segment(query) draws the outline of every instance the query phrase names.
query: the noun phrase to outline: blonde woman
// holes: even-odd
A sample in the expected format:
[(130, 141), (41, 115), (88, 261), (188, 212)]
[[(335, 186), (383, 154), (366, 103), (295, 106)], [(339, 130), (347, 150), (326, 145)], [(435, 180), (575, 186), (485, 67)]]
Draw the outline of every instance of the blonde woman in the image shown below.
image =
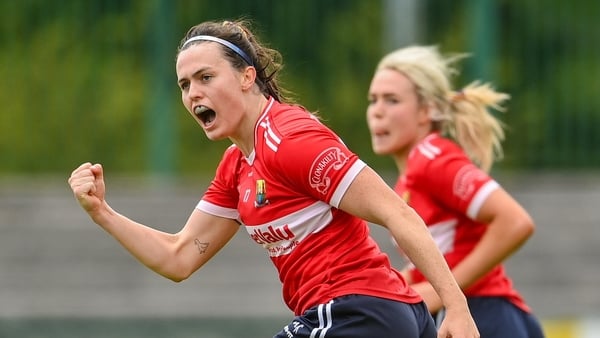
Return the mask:
[[(489, 112), (489, 108), (500, 110), (509, 96), (495, 91), (490, 85), (475, 82), (455, 92), (451, 86), (451, 76), (458, 72), (454, 66), (464, 55), (443, 56), (435, 46), (411, 46), (388, 53), (379, 63), (369, 87), (367, 117), (373, 149), (376, 154), (392, 156), (400, 175), (394, 189), (424, 219), (438, 246), (444, 255), (457, 281), (467, 297), (470, 309), (482, 337), (491, 338), (544, 337), (538, 321), (507, 275), (502, 263), (523, 245), (534, 232), (534, 222), (525, 209), (488, 174), (493, 162), (502, 155), (501, 141), (504, 137), (502, 124)], [(409, 282), (423, 296), (431, 313), (441, 313), (442, 303), (419, 269), (411, 265), (403, 272)]]

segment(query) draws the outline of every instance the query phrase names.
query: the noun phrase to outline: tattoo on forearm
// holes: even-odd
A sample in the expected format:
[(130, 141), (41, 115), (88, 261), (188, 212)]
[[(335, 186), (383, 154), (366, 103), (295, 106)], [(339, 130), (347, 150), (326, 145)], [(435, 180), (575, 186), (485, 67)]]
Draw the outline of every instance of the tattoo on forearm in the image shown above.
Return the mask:
[(209, 245), (209, 243), (207, 242), (202, 242), (198, 239), (195, 239), (194, 242), (198, 249), (200, 254), (204, 254), (206, 251)]

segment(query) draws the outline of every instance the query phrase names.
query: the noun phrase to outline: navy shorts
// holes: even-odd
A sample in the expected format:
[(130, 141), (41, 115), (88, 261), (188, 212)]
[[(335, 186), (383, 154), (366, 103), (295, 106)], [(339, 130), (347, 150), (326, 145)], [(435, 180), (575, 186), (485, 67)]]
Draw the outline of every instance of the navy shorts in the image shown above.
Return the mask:
[[(541, 325), (535, 316), (520, 309), (506, 299), (501, 297), (467, 297), (468, 306), (478, 328), (481, 337), (486, 338), (544, 338), (544, 334)], [(439, 324), (444, 314), (439, 312), (436, 318), (436, 323)]]
[(349, 295), (333, 299), (327, 303), (310, 308), (302, 315), (297, 317), (272, 338), (401, 338), (437, 338), (437, 332), (433, 320), (424, 303), (411, 304), (375, 297), (360, 295)]

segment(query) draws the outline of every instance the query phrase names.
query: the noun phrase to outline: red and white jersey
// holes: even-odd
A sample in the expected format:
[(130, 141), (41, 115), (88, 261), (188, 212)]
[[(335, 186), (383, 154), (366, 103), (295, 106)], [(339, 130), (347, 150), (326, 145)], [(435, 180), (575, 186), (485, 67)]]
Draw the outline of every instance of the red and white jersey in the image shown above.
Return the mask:
[[(475, 218), (486, 199), (499, 185), (486, 173), (474, 165), (459, 146), (434, 132), (428, 136), (411, 150), (405, 171), (396, 184), (395, 191), (422, 217), (436, 242), (451, 268), (455, 266), (471, 252), (486, 231), (487, 225), (476, 221)], [(526, 311), (531, 311), (513, 286), (502, 265), (498, 265), (471, 287), (465, 290), (466, 296), (504, 296), (517, 306)], [(419, 282), (425, 279), (418, 270), (414, 269), (410, 271), (414, 282)]]
[(397, 271), (391, 267), (389, 259), (370, 236), (367, 222), (337, 209), (342, 197), (353, 180), (366, 164), (347, 148), (338, 136), (302, 107), (282, 104), (271, 98), (255, 127), (255, 145), (253, 153), (247, 159), (234, 144), (227, 149), (219, 165), (214, 179), (196, 208), (207, 213), (240, 221), (254, 241), (265, 248), (278, 271), (283, 287), (283, 299), (296, 316), (315, 305), (324, 303), (335, 297), (351, 294), (362, 294), (414, 303), (422, 300), (406, 283)]

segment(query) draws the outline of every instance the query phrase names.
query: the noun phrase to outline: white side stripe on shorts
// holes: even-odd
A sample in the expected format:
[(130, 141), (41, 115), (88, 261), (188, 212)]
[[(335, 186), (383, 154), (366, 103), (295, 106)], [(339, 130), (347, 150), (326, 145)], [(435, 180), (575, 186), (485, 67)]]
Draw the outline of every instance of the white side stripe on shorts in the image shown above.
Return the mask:
[[(312, 330), (310, 338), (316, 338), (319, 332), (318, 338), (324, 338), (329, 328), (331, 328), (332, 324), (331, 306), (333, 302), (333, 299), (326, 304), (320, 304), (317, 309), (318, 313), (319, 323), (319, 327)], [(322, 308), (325, 307), (325, 310)]]

